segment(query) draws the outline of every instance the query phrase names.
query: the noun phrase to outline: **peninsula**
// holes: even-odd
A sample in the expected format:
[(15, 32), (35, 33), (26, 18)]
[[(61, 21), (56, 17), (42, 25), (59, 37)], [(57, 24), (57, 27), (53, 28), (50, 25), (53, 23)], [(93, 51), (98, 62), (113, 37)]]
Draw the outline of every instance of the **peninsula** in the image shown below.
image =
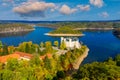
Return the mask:
[(16, 32), (14, 33), (19, 32), (26, 32), (33, 31), (35, 29), (30, 25), (26, 24), (14, 23), (8, 23), (6, 24), (0, 24), (0, 33), (11, 33)]
[[(76, 47), (78, 50), (82, 48), (83, 45), (80, 43), (78, 37), (81, 37), (85, 35), (81, 33), (83, 32), (76, 30), (75, 30), (70, 27), (61, 27), (57, 29), (45, 34), (46, 35), (56, 37), (60, 37), (61, 39), (61, 45), (65, 45), (66, 47), (66, 49), (71, 50), (72, 49), (73, 51)], [(77, 58), (74, 62), (72, 62), (73, 67), (75, 70), (79, 69), (80, 64), (81, 64), (85, 57), (86, 59), (87, 56), (89, 51), (90, 50), (86, 47), (83, 53), (79, 56)]]

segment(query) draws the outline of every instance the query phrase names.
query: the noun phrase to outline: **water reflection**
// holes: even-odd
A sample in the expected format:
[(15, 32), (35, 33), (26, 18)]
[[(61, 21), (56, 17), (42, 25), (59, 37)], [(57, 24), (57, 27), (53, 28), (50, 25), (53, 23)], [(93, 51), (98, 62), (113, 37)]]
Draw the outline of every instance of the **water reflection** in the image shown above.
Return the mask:
[(9, 37), (13, 37), (20, 36), (24, 36), (30, 33), (31, 32), (33, 31), (25, 31), (23, 32), (18, 32), (6, 33), (0, 33), (0, 38)]

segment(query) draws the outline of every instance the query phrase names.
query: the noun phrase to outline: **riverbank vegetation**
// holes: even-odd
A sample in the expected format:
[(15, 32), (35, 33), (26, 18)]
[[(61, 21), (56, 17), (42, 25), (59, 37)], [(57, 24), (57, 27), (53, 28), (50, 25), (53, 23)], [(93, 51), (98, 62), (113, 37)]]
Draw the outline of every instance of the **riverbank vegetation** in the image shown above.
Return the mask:
[(101, 62), (94, 62), (90, 64), (86, 64), (80, 67), (80, 68), (77, 73), (73, 75), (75, 79), (79, 80), (77, 79), (84, 80), (119, 80), (120, 78), (120, 54), (118, 54), (113, 60), (111, 57), (106, 60), (107, 61)]
[[(72, 67), (72, 63), (84, 52), (87, 47), (85, 46), (81, 46), (83, 47), (79, 49), (69, 50), (65, 53), (67, 54), (57, 55), (59, 54), (50, 53), (53, 55), (50, 58), (46, 56), (44, 59), (40, 59), (39, 56), (42, 54), (33, 53), (29, 53), (34, 55), (30, 61), (22, 60), (18, 61), (17, 59), (13, 58), (9, 59), (7, 62), (7, 64), (0, 63), (0, 80), (119, 80), (120, 78), (120, 54), (119, 54), (114, 58), (109, 58), (103, 62), (94, 62), (89, 64), (81, 65), (77, 72), (74, 72), (73, 68)], [(40, 45), (34, 44), (31, 42), (27, 42), (21, 43), (17, 49), (14, 47), (12, 47), (14, 53), (14, 50), (21, 50), (23, 47), (27, 46), (34, 45), (34, 47), (38, 47), (43, 48), (48, 45), (51, 45), (48, 40), (48, 42), (45, 43), (41, 42)], [(58, 46), (58, 45), (56, 41), (53, 43), (57, 44), (54, 46)], [(24, 47), (25, 53), (26, 51), (26, 49)], [(0, 45), (2, 45), (1, 42)], [(27, 44), (29, 45), (24, 45)], [(21, 48), (19, 47), (22, 46)], [(28, 48), (31, 49), (33, 48)]]
[(30, 25), (26, 24), (14, 23), (8, 23), (6, 24), (0, 24), (0, 33), (4, 33), (15, 32), (28, 31), (34, 30), (34, 28)]
[(73, 30), (73, 28), (71, 27), (64, 26), (66, 27), (61, 27), (53, 31), (52, 31), (48, 33), (55, 34), (82, 34), (82, 32), (77, 30)]
[[(0, 63), (0, 80), (55, 80), (64, 79), (68, 80), (69, 78), (68, 74), (69, 75), (68, 71), (72, 70), (73, 69), (72, 62), (73, 64), (75, 60), (84, 53), (87, 47), (83, 45), (82, 46), (81, 48), (77, 49), (77, 48), (70, 50), (66, 50), (66, 53), (64, 54), (61, 53), (61, 56), (58, 52), (58, 54), (54, 53), (58, 51), (54, 48), (52, 47), (52, 43), (49, 41), (45, 42), (41, 42), (40, 45), (36, 44), (34, 44), (31, 42), (25, 42), (21, 43), (18, 47), (11, 46), (13, 47), (8, 46), (8, 51), (8, 54), (3, 54), (6, 55), (14, 53), (16, 51), (26, 52), (33, 55), (32, 59), (29, 60), (31, 61), (23, 60), (18, 61), (17, 59), (13, 58), (8, 59), (7, 64)], [(44, 59), (40, 59), (39, 56), (47, 55), (48, 53), (52, 55), (52, 57), (50, 57), (46, 56)], [(57, 41), (56, 41), (53, 43), (55, 48), (57, 45), (59, 49), (59, 46)], [(3, 44), (1, 41), (1, 51), (3, 48)], [(11, 53), (9, 53), (9, 52), (13, 52)], [(7, 49), (6, 47), (5, 49)]]
[[(21, 43), (18, 47), (10, 46), (7, 47), (9, 48), (8, 50), (9, 54), (11, 54), (16, 51), (27, 52), (34, 55), (30, 61), (22, 60), (18, 61), (17, 59), (12, 58), (8, 60), (6, 65), (2, 63), (0, 63), (0, 80), (119, 80), (120, 78), (120, 54), (119, 54), (114, 58), (109, 58), (103, 62), (95, 62), (88, 64), (81, 65), (77, 72), (74, 72), (74, 70), (72, 64), (78, 57), (82, 55), (85, 51), (87, 47), (85, 46), (83, 46), (79, 49), (69, 50), (65, 53), (67, 54), (63, 54), (59, 55), (54, 53), (57, 51), (52, 51), (55, 49), (52, 47), (52, 43), (49, 41), (46, 42), (42, 42), (38, 45), (39, 44), (34, 44), (31, 42), (25, 42)], [(46, 54), (49, 52), (52, 56), (50, 58), (46, 56), (43, 60), (38, 57)], [(54, 47), (59, 46), (57, 41), (53, 42), (54, 45)], [(3, 47), (3, 44), (4, 43), (0, 42), (0, 49), (4, 48)], [(39, 50), (36, 49), (40, 49), (40, 52), (38, 54)], [(44, 51), (44, 50), (48, 50), (48, 52)], [(44, 53), (45, 54), (40, 53), (43, 51)], [(7, 48), (4, 47), (6, 50)], [(8, 54), (4, 54), (7, 55), (9, 55)], [(48, 49), (45, 49), (46, 48)]]
[(100, 28), (111, 28), (109, 29), (113, 28), (117, 28), (120, 27), (120, 22), (59, 22), (55, 23), (47, 23), (43, 24), (45, 23), (37, 24), (37, 26), (44, 26), (53, 28), (57, 28), (67, 26), (74, 28), (89, 28), (87, 29), (92, 28), (97, 28), (95, 29)]

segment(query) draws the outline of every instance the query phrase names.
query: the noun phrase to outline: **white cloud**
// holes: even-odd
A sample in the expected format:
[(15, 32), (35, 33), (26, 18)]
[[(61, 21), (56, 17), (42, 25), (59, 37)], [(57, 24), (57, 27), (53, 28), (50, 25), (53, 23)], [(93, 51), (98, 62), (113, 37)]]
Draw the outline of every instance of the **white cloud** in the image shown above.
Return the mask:
[(7, 3), (2, 3), (2, 6), (7, 6)]
[(105, 18), (109, 17), (109, 14), (107, 12), (103, 12), (99, 14), (101, 16)]
[(90, 5), (91, 4), (98, 7), (102, 7), (104, 3), (103, 0), (88, 0), (90, 1)]
[(79, 7), (81, 11), (89, 11), (90, 9), (90, 5), (77, 5), (78, 9)]
[(65, 15), (68, 15), (73, 13), (77, 11), (77, 9), (73, 8), (72, 9), (68, 6), (64, 4), (60, 9), (59, 11), (61, 11), (59, 12)]
[(50, 3), (40, 2), (34, 2), (28, 1), (30, 2), (25, 2), (18, 6), (13, 8), (13, 11), (21, 15), (21, 16), (25, 16), (32, 17), (39, 16), (44, 17), (45, 16), (44, 12), (48, 9), (54, 9), (56, 7), (54, 3)]

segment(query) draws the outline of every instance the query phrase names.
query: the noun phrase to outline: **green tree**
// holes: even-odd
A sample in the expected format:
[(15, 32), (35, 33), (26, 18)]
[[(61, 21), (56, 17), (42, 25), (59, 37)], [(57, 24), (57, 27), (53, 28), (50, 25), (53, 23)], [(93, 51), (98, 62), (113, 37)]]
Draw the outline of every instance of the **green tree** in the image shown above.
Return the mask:
[(30, 52), (30, 47), (28, 43), (26, 43), (25, 52), (28, 53)]
[(31, 66), (35, 66), (33, 65), (38, 66), (39, 66), (41, 61), (40, 60), (39, 55), (35, 54), (34, 55), (30, 61)]
[(23, 78), (21, 74), (21, 72), (14, 72), (13, 75), (13, 79), (11, 80), (23, 80)]
[(8, 46), (9, 52), (11, 55), (13, 53), (15, 49), (14, 46)]
[(119, 54), (115, 57), (115, 61), (120, 61), (120, 54)]
[(3, 46), (3, 54), (1, 55), (5, 55), (9, 54), (8, 50), (8, 47), (5, 43)]
[(57, 78), (60, 79), (64, 79), (65, 77), (65, 72), (63, 71), (58, 71), (57, 74)]
[(4, 70), (3, 70), (2, 75), (1, 79), (2, 78), (1, 80), (13, 80), (13, 72), (11, 70), (6, 69)]
[(42, 48), (44, 47), (44, 43), (42, 41), (40, 44), (41, 49)]
[(2, 41), (0, 41), (0, 55), (2, 55), (2, 48), (3, 46)]
[(53, 51), (52, 46), (52, 45), (51, 41), (47, 41), (46, 43), (45, 41), (45, 45), (46, 51), (51, 53)]
[(18, 68), (19, 66), (18, 60), (15, 58), (9, 58), (7, 62), (6, 68), (10, 70), (14, 70)]
[(3, 46), (2, 41), (0, 41), (0, 50)]
[(66, 49), (66, 45), (64, 41), (62, 41), (60, 45), (60, 49), (62, 49), (62, 50)]
[(3, 63), (0, 62), (0, 70), (4, 69), (3, 68)]
[(36, 75), (37, 80), (44, 80), (45, 76), (44, 78), (45, 74), (45, 72), (43, 68), (40, 66), (38, 67), (36, 67), (34, 71), (35, 77)]
[(115, 58), (115, 59), (117, 66), (120, 66), (120, 54), (118, 54)]
[(59, 46), (59, 42), (58, 41), (54, 41), (54, 46), (57, 47)]
[(44, 60), (43, 59), (44, 63), (44, 67), (48, 70), (52, 69), (51, 68), (51, 60), (46, 56)]

